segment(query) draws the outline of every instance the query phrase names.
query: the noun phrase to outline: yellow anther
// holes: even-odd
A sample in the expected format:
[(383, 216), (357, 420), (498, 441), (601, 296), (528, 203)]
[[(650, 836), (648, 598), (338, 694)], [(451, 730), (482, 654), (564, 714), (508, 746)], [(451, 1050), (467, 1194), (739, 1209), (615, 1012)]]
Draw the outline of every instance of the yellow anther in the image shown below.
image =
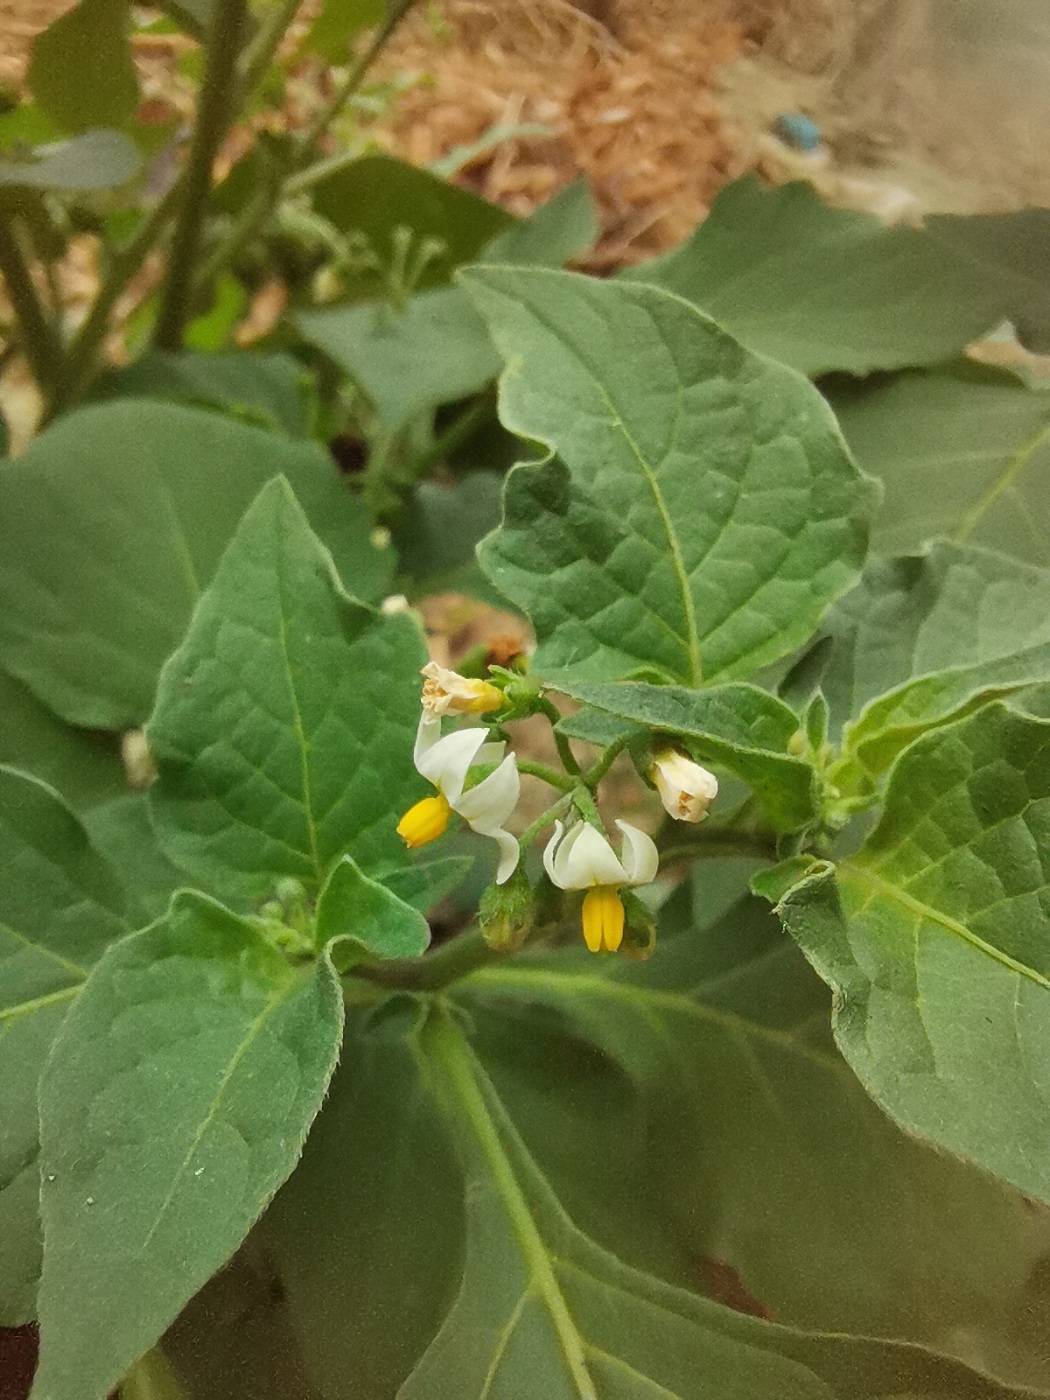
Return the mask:
[(604, 949), (612, 953), (618, 949), (622, 940), (624, 928), (624, 908), (617, 889), (610, 886), (599, 886), (589, 890), (584, 899), (582, 909), (582, 920), (583, 934), (586, 945), (593, 954)]
[(420, 800), (405, 813), (397, 827), (397, 831), (409, 848), (415, 848), (426, 844), (440, 837), (447, 828), (452, 810), (444, 795), (439, 795)]

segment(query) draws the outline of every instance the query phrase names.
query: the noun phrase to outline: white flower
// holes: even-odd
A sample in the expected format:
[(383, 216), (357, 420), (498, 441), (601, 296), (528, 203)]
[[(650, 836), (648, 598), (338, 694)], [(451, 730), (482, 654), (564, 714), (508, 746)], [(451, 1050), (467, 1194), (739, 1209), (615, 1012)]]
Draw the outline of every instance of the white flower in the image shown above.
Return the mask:
[(617, 819), (616, 824), (624, 838), (621, 857), (617, 857), (606, 836), (582, 821), (565, 833), (562, 823), (555, 822), (555, 833), (544, 852), (544, 866), (552, 882), (560, 888), (568, 890), (587, 890), (582, 909), (583, 937), (590, 952), (616, 951), (622, 940), (624, 924), (624, 908), (617, 891), (623, 885), (634, 886), (650, 883), (657, 875), (659, 858), (656, 846), (648, 835), (630, 824)]
[(669, 815), (677, 820), (694, 823), (702, 821), (718, 792), (718, 783), (713, 773), (678, 751), (666, 749), (655, 755), (649, 774)]
[(489, 682), (479, 679), (467, 678), (431, 660), (420, 673), (427, 678), (423, 687), (422, 702), (425, 711), (433, 717), (494, 711), (504, 704), (503, 692)]
[[(424, 712), (418, 727), (414, 755), (416, 769), (436, 787), (438, 795), (415, 804), (404, 816), (396, 829), (411, 849), (443, 835), (452, 812), (462, 817), (475, 832), (495, 839), (501, 853), (496, 883), (503, 884), (516, 868), (520, 852), (516, 838), (502, 828), (517, 804), (521, 787), (515, 754), (504, 755), (504, 743), (486, 743), (486, 730), (479, 728), (463, 729), (442, 737), (440, 720)], [(500, 766), (473, 787), (464, 792), (468, 772), (472, 766), (496, 763)]]

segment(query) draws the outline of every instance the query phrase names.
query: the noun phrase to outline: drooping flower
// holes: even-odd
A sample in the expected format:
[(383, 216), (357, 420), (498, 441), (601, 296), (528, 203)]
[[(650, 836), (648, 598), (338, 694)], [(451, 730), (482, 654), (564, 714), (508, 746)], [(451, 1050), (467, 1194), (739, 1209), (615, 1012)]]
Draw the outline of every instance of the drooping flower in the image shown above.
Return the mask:
[[(521, 789), (515, 754), (504, 755), (505, 744), (486, 742), (486, 729), (470, 727), (442, 737), (440, 720), (424, 711), (419, 723), (414, 753), (415, 768), (437, 789), (437, 795), (417, 802), (402, 818), (396, 829), (410, 849), (424, 845), (443, 834), (453, 813), (461, 816), (476, 833), (494, 838), (501, 850), (496, 883), (503, 884), (516, 868), (520, 853), (517, 838), (502, 828), (516, 806)], [(474, 786), (464, 791), (469, 771), (473, 766), (499, 764), (495, 769)]]
[(617, 819), (616, 824), (624, 837), (621, 856), (617, 857), (606, 836), (582, 821), (565, 832), (561, 822), (555, 822), (555, 832), (544, 852), (544, 866), (552, 882), (563, 890), (587, 890), (582, 907), (582, 926), (585, 943), (591, 952), (616, 951), (622, 941), (624, 928), (624, 907), (618, 891), (622, 887), (648, 884), (656, 877), (659, 859), (656, 846), (648, 835), (630, 824)]
[(718, 781), (711, 772), (677, 750), (665, 749), (656, 754), (649, 770), (649, 777), (656, 787), (666, 812), (674, 819), (697, 824), (704, 819), (718, 792)]
[(426, 678), (422, 694), (422, 703), (426, 714), (438, 718), (448, 715), (477, 714), (498, 710), (504, 703), (503, 693), (489, 682), (479, 679), (467, 678), (431, 660), (420, 672)]

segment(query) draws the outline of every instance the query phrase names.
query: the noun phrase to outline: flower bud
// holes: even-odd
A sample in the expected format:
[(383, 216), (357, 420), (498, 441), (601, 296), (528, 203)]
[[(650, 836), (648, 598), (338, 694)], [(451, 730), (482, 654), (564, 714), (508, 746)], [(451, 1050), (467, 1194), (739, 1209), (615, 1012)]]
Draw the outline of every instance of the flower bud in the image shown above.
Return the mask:
[(656, 788), (666, 811), (673, 819), (693, 823), (702, 822), (718, 791), (718, 781), (711, 772), (679, 751), (668, 749), (656, 753), (648, 774)]
[(428, 714), (436, 716), (486, 713), (500, 709), (504, 704), (503, 694), (497, 687), (484, 680), (467, 678), (434, 662), (429, 662), (420, 673), (426, 678), (422, 695), (422, 706)]
[(523, 871), (519, 869), (504, 885), (492, 885), (483, 894), (479, 909), (479, 922), (486, 944), (496, 952), (513, 952), (520, 948), (528, 937), (533, 925), (535, 902), (533, 892)]

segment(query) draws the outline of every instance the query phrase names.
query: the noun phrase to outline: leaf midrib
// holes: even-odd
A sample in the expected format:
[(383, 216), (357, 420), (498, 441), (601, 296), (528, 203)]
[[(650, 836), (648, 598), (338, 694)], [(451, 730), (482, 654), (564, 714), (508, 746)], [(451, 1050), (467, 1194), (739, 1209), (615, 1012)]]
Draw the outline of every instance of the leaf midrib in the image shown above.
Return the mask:
[(429, 1027), (437, 1058), (442, 1062), (447, 1081), (458, 1099), (482, 1152), (520, 1248), (532, 1287), (548, 1313), (561, 1347), (577, 1395), (583, 1400), (600, 1400), (588, 1369), (585, 1355), (586, 1345), (576, 1327), (544, 1243), (500, 1138), (474, 1074), (471, 1058), (460, 1031), (449, 1019), (443, 1017), (432, 1020)]

